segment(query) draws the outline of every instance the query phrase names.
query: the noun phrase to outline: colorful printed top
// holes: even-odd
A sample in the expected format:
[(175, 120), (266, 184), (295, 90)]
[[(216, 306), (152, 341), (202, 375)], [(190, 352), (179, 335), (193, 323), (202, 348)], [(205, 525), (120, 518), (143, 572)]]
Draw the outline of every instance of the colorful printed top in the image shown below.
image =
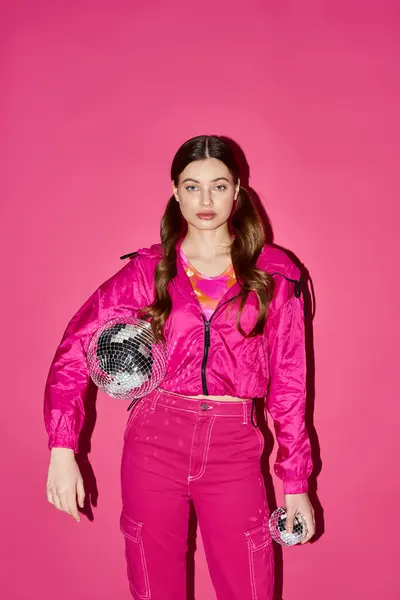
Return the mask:
[(184, 269), (191, 282), (194, 291), (197, 296), (203, 312), (207, 320), (209, 320), (220, 300), (226, 292), (236, 281), (235, 273), (232, 264), (228, 266), (226, 270), (219, 276), (207, 276), (198, 271), (189, 261), (180, 248), (180, 255)]

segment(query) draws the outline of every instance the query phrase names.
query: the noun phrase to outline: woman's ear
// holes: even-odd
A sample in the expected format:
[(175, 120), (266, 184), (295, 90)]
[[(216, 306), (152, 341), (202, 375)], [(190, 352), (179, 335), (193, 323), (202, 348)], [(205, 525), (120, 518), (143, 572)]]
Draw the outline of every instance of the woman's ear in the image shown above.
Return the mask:
[(173, 195), (174, 195), (177, 202), (179, 202), (179, 198), (177, 189), (173, 181), (172, 182), (172, 187)]
[(236, 185), (235, 190), (234, 200), (238, 200), (237, 199), (240, 189), (240, 179), (238, 179), (238, 181)]

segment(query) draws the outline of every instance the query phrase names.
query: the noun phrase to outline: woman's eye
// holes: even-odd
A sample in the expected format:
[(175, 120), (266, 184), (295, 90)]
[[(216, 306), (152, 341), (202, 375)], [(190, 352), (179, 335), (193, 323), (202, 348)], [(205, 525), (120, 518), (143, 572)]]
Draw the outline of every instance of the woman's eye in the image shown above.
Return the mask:
[[(220, 184), (214, 187), (219, 191), (224, 191), (228, 188), (224, 184)], [(190, 192), (197, 189), (197, 186), (193, 185), (189, 185), (185, 187), (186, 190)]]

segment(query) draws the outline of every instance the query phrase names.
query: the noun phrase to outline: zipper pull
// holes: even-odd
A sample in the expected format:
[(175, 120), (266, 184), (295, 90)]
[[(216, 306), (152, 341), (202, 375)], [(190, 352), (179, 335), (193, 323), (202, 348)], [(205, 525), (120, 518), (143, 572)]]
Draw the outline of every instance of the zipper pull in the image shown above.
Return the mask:
[(210, 321), (204, 321), (205, 329), (205, 347), (208, 348), (209, 348), (210, 344)]

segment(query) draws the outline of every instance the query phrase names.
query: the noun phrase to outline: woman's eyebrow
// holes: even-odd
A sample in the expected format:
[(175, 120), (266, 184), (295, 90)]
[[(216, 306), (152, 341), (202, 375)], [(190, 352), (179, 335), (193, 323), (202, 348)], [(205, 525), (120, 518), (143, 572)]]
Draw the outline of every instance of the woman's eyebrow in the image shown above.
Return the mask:
[[(218, 177), (210, 181), (215, 182), (219, 180), (226, 180), (229, 184), (229, 179), (228, 179), (225, 177)], [(181, 182), (184, 183), (188, 181), (192, 181), (196, 183), (201, 183), (197, 180), (192, 178), (186, 178)]]

